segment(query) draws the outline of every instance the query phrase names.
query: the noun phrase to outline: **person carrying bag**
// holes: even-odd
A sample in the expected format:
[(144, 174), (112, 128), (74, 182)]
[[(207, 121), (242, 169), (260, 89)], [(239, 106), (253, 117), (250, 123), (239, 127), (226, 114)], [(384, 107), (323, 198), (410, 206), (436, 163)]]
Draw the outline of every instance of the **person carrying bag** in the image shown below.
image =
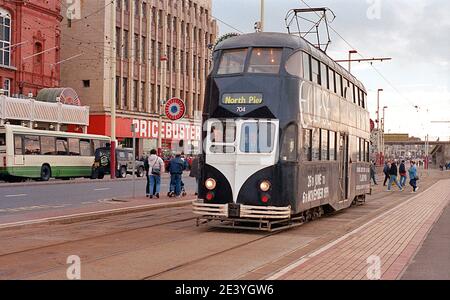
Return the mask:
[(156, 196), (156, 198), (160, 198), (161, 173), (162, 173), (164, 167), (164, 163), (162, 159), (156, 155), (158, 154), (154, 148), (150, 153), (150, 157), (148, 158), (149, 170), (149, 198), (153, 198), (153, 196)]

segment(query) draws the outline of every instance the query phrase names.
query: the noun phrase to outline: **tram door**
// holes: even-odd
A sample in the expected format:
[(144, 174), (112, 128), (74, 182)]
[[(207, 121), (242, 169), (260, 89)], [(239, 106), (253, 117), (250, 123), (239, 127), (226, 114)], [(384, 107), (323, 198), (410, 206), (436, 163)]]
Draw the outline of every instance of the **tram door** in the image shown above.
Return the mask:
[(341, 195), (342, 195), (341, 199), (343, 200), (348, 199), (349, 186), (349, 137), (346, 133), (341, 133), (340, 136), (340, 151), (341, 155), (340, 162), (340, 183)]

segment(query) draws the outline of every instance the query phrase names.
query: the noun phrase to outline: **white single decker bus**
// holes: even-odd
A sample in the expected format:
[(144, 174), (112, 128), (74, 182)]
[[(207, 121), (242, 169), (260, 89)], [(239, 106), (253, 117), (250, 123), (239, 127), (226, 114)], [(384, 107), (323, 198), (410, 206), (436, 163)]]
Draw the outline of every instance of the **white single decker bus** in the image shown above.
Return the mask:
[(51, 178), (57, 178), (66, 179), (80, 177), (90, 177), (91, 173), (91, 168), (94, 161), (94, 155), (97, 148), (104, 147), (110, 142), (110, 138), (105, 136), (63, 132), (36, 130), (25, 127), (13, 125), (2, 125), (0, 128), (0, 179), (8, 181), (18, 181), (30, 178), (38, 180), (47, 181)]

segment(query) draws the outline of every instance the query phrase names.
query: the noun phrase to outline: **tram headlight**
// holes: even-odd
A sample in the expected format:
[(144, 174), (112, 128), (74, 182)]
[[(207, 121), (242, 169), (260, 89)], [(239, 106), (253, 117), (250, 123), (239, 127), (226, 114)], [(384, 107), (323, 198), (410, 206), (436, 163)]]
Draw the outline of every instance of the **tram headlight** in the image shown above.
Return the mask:
[(205, 187), (209, 190), (214, 190), (216, 187), (217, 183), (215, 179), (211, 178), (210, 178), (205, 181)]
[(262, 192), (268, 192), (270, 189), (271, 188), (271, 184), (269, 180), (265, 180), (261, 182), (259, 187)]

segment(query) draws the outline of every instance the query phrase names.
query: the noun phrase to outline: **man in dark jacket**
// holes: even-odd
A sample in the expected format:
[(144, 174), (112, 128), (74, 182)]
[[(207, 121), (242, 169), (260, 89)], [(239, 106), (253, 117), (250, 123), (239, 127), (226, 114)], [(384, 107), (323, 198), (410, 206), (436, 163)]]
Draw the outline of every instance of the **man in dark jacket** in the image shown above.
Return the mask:
[(400, 184), (402, 187), (402, 188), (406, 186), (407, 173), (406, 171), (405, 162), (403, 159), (399, 167), (399, 173), (401, 177), (400, 178)]
[(370, 176), (372, 181), (373, 179), (374, 185), (378, 185), (376, 181), (376, 169), (375, 162), (373, 161), (371, 161), (370, 170)]
[(188, 176), (193, 177), (194, 177), (196, 181), (196, 184), (195, 195), (198, 195), (198, 185), (200, 176), (199, 163), (199, 159), (197, 155), (192, 161), (191, 166), (190, 175)]
[(385, 178), (384, 181), (383, 186), (386, 186), (386, 182), (388, 181), (390, 177), (389, 175), (389, 171), (390, 167), (388, 162), (385, 162), (384, 164), (383, 173), (385, 174)]
[(388, 190), (386, 191), (391, 191), (391, 189), (392, 183), (396, 182), (395, 183), (398, 187), (400, 191), (404, 191), (402, 187), (397, 180), (398, 170), (397, 166), (395, 162), (396, 161), (392, 161), (391, 166), (389, 170), (389, 175), (390, 177), (388, 185)]
[(169, 170), (171, 177), (171, 188), (172, 190), (172, 186), (174, 187), (174, 191), (169, 191), (169, 196), (173, 196), (180, 197), (181, 193), (181, 188), (182, 176), (183, 172), (185, 169), (185, 162), (181, 159), (181, 155), (177, 154), (175, 158), (172, 159), (169, 163)]

